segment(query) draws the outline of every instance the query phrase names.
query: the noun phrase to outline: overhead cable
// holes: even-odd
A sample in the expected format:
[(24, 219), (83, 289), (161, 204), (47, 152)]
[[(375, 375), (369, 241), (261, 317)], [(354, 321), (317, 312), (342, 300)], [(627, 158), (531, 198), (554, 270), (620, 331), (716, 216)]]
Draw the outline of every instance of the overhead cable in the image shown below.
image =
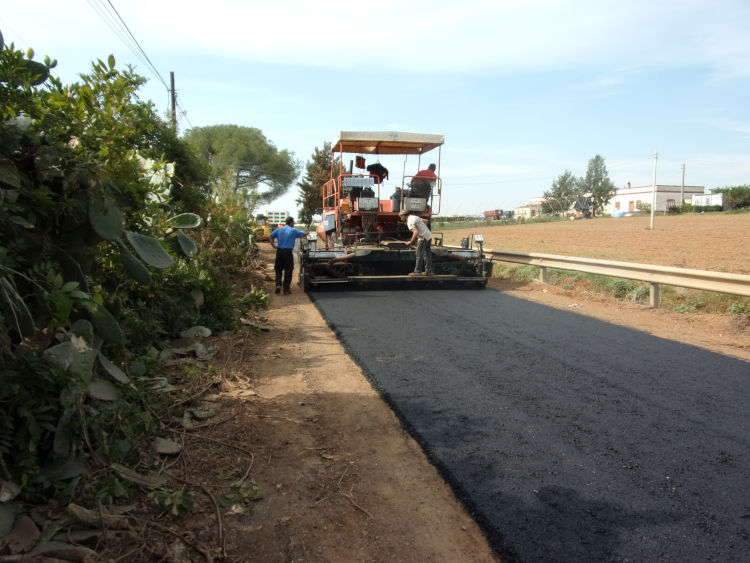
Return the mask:
[(169, 91), (169, 87), (164, 79), (158, 71), (113, 4), (111, 0), (86, 0), (92, 8), (126, 46), (131, 52), (164, 86)]

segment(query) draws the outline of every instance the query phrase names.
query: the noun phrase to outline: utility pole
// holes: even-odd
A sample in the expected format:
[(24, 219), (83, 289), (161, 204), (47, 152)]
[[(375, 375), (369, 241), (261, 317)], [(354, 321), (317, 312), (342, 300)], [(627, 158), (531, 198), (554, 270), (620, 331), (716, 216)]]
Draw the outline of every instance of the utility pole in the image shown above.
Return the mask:
[(658, 150), (654, 154), (654, 165), (653, 188), (653, 192), (651, 210), (650, 225), (650, 229), (653, 230), (654, 228), (654, 223), (656, 200), (657, 185), (656, 182), (657, 169), (658, 155)]
[(175, 79), (173, 71), (170, 71), (170, 87), (171, 109), (171, 119), (174, 132), (177, 134), (176, 104)]
[(681, 166), (682, 172), (681, 193), (680, 206), (684, 205), (684, 198), (685, 176), (685, 170), (686, 166), (687, 165), (683, 164)]

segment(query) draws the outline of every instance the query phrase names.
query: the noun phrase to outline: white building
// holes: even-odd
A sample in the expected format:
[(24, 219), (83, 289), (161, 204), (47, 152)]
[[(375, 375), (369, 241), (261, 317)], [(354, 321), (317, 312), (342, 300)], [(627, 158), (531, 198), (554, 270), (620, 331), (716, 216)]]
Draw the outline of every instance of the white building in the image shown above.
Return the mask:
[(708, 194), (694, 195), (692, 199), (692, 205), (696, 207), (711, 206), (723, 206), (723, 194), (721, 193), (716, 194), (711, 192), (710, 189)]
[(287, 211), (267, 211), (266, 214), (268, 218), (269, 225), (274, 226), (278, 224), (284, 224), (289, 214)]
[(514, 213), (514, 219), (519, 220), (522, 218), (527, 219), (531, 219), (541, 215), (542, 211), (542, 205), (545, 199), (544, 197), (535, 197), (527, 204), (523, 206), (515, 208)]
[[(654, 185), (632, 187), (629, 182), (625, 187), (617, 189), (615, 196), (611, 199), (605, 210), (606, 214), (631, 213), (638, 211), (642, 203), (652, 205), (654, 193)], [(692, 201), (693, 196), (703, 194), (705, 190), (705, 186), (693, 186), (667, 185), (656, 185), (656, 193), (655, 212), (666, 212), (669, 208), (681, 205), (686, 202)]]

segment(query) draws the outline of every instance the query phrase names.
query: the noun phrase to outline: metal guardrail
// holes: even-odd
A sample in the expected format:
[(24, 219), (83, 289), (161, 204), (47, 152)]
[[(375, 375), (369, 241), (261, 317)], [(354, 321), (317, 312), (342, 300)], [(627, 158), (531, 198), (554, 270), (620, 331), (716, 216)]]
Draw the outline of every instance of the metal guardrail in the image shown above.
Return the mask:
[(710, 271), (615, 261), (534, 253), (530, 253), (485, 249), (485, 254), (492, 255), (493, 259), (504, 262), (526, 264), (540, 267), (540, 281), (546, 284), (546, 268), (552, 268), (577, 271), (642, 281), (650, 283), (650, 306), (656, 308), (659, 304), (660, 284), (750, 297), (750, 275), (715, 272)]

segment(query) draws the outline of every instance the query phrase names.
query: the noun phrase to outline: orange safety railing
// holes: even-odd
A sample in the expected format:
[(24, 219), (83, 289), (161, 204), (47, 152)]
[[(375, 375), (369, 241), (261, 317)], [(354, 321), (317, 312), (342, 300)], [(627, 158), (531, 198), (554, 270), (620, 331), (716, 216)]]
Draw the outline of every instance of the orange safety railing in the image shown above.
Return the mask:
[[(427, 205), (431, 207), (431, 215), (436, 215), (440, 213), (442, 194), (442, 179), (438, 177), (438, 178), (432, 180), (435, 184), (431, 186), (429, 195), (427, 198)], [(415, 176), (404, 176), (403, 179), (402, 185), (407, 187), (401, 190), (401, 199), (399, 209), (403, 204), (403, 198), (411, 196), (411, 185), (412, 181)]]
[[(379, 181), (379, 177), (375, 175), (361, 174), (343, 174), (331, 179), (323, 185), (322, 192), (323, 210), (339, 209), (342, 199), (345, 199), (343, 192), (343, 187), (345, 178), (363, 178), (372, 177), (374, 182), (373, 187), (376, 188), (376, 197), (380, 202), (380, 189), (382, 185)], [(431, 186), (427, 198), (427, 203), (431, 208), (431, 214), (436, 215), (440, 213), (442, 197), (442, 179), (438, 177), (434, 182), (434, 186)], [(404, 176), (402, 186), (409, 186), (400, 190), (400, 197), (399, 208), (403, 207), (403, 198), (411, 195), (411, 182), (415, 176)]]
[(344, 179), (349, 177), (360, 178), (373, 178), (374, 186), (376, 189), (376, 197), (380, 200), (380, 189), (381, 185), (379, 181), (379, 177), (375, 175), (365, 174), (340, 174), (337, 178), (333, 178), (324, 184), (322, 189), (323, 203), (323, 209), (337, 209), (343, 196), (343, 189)]

